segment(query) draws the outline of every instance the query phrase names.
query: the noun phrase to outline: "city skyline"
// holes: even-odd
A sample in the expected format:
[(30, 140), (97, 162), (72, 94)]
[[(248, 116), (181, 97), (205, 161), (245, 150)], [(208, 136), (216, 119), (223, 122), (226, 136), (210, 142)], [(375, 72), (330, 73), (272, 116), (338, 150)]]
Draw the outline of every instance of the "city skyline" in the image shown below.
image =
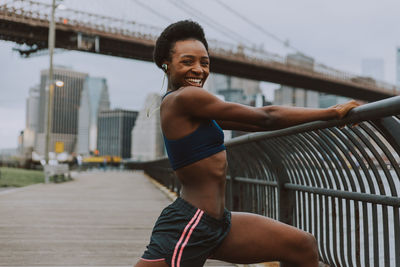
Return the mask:
[[(365, 58), (380, 58), (385, 61), (385, 81), (395, 84), (396, 56), (396, 48), (400, 45), (394, 25), (399, 21), (396, 12), (400, 5), (394, 1), (354, 1), (350, 3), (339, 1), (332, 3), (322, 3), (310, 0), (299, 3), (254, 1), (252, 5), (241, 5), (239, 1), (230, 1), (231, 6), (267, 30), (284, 39), (289, 39), (291, 44), (316, 60), (331, 67), (357, 74), (361, 74), (361, 61)], [(71, 66), (75, 71), (87, 72), (91, 76), (105, 77), (108, 82), (112, 108), (121, 108), (135, 110), (141, 110), (146, 95), (151, 92), (161, 93), (163, 74), (154, 64), (139, 61), (79, 52), (66, 51), (55, 55), (55, 64)], [(25, 126), (25, 103), (30, 88), (39, 82), (40, 71), (48, 67), (48, 56), (40, 56), (22, 60), (12, 49), (15, 45), (10, 42), (0, 41), (0, 79), (1, 83), (0, 98), (0, 149), (16, 147), (18, 134)], [(263, 36), (241, 20), (231, 15), (211, 1), (204, 1), (204, 4), (192, 3), (193, 7), (204, 13), (207, 8), (214, 11), (205, 13), (223, 25), (232, 29), (259, 45), (263, 43), (266, 50), (284, 55), (288, 52), (270, 38)], [(169, 22), (148, 13), (138, 7), (134, 9), (128, 5), (131, 1), (119, 1), (120, 17), (164, 28)], [(158, 12), (170, 11), (164, 14), (172, 21), (187, 18), (191, 18), (201, 23), (205, 29), (208, 38), (223, 40), (227, 39), (199, 19), (183, 13), (164, 2), (146, 1), (147, 5), (157, 7)], [(106, 5), (104, 1), (96, 6), (90, 0), (81, 5), (83, 10), (101, 14), (108, 11), (110, 16), (117, 13), (118, 9)], [(262, 83), (261, 87), (270, 99), (272, 89), (280, 86)], [(69, 8), (74, 8), (79, 1), (65, 0), (65, 5)]]

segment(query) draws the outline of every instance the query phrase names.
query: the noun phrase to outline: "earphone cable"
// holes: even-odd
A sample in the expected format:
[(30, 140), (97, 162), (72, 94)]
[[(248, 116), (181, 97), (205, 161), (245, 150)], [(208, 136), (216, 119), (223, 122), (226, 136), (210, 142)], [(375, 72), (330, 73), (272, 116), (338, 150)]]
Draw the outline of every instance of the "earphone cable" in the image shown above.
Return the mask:
[[(150, 118), (154, 113), (155, 112), (160, 109), (160, 106), (156, 107), (155, 109), (150, 112), (150, 110), (154, 104), (157, 99), (158, 98), (154, 97), (149, 107), (148, 107), (146, 112), (147, 118)], [(165, 72), (164, 74), (162, 84), (160, 91), (162, 91), (162, 89), (163, 89), (166, 77), (167, 76)]]

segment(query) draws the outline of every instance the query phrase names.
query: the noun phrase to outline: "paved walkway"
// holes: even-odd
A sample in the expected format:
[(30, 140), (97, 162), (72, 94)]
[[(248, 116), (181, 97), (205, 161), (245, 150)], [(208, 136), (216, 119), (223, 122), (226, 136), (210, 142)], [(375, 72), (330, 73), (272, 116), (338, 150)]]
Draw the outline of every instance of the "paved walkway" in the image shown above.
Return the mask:
[[(148, 242), (152, 227), (162, 208), (169, 204), (170, 200), (140, 172), (88, 172), (75, 175), (74, 181), (57, 184), (40, 184), (19, 189), (0, 192), (0, 266), (132, 266), (140, 256)], [(215, 261), (208, 261), (206, 266), (233, 266), (231, 264)]]

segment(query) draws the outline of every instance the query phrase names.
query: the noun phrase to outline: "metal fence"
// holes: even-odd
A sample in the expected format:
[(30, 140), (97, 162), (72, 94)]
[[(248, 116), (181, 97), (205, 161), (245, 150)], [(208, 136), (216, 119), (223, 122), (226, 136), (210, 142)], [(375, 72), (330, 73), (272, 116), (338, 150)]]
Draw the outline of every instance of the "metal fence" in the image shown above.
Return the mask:
[[(226, 199), (227, 207), (235, 211), (244, 211), (258, 213), (288, 223), (313, 234), (318, 240), (320, 259), (331, 266), (400, 266), (400, 197), (400, 96), (356, 107), (346, 119), (324, 122), (315, 122), (276, 131), (250, 134), (236, 138), (226, 142), (229, 167)], [(171, 168), (167, 159), (130, 165), (133, 167), (140, 168), (173, 191), (179, 193), (180, 185)]]

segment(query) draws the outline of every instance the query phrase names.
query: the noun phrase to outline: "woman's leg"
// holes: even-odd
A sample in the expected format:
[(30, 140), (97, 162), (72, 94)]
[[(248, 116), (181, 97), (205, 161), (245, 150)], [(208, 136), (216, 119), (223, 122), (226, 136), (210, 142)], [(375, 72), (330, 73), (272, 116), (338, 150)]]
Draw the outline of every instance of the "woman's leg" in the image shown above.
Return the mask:
[(134, 266), (135, 267), (169, 267), (165, 260), (156, 261), (152, 261), (140, 259)]
[(248, 213), (232, 212), (231, 229), (228, 235), (214, 254), (212, 258), (229, 262), (246, 264), (271, 261), (282, 261), (295, 266), (313, 267), (318, 266), (318, 252), (316, 240), (312, 235), (296, 228), (271, 219), (263, 216)]

